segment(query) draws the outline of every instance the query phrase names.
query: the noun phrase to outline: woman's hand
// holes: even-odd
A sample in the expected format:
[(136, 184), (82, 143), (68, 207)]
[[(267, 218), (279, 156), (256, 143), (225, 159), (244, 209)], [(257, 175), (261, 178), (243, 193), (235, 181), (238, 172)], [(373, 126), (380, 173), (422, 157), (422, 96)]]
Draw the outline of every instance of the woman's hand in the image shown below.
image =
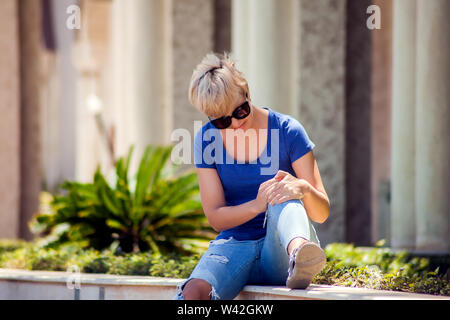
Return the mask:
[(310, 192), (312, 191), (312, 186), (307, 180), (303, 179), (299, 179), (293, 176), (287, 172), (279, 170), (274, 178), (270, 179), (275, 181), (275, 183), (271, 183), (264, 189), (265, 191), (267, 202), (272, 205), (277, 204), (293, 199), (300, 199)]
[(267, 205), (268, 203), (267, 198), (268, 194), (267, 193), (268, 189), (274, 185), (275, 185), (279, 182), (273, 178), (268, 180), (264, 182), (260, 185), (256, 199), (255, 200), (254, 199), (257, 212), (262, 212), (267, 210)]

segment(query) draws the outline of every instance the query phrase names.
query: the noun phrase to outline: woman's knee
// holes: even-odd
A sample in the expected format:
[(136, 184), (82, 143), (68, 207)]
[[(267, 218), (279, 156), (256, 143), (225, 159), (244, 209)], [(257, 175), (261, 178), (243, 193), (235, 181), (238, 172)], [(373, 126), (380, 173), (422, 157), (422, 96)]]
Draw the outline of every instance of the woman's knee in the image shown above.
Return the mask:
[(278, 213), (279, 214), (287, 207), (296, 207), (296, 209), (300, 209), (301, 212), (305, 211), (306, 214), (306, 212), (304, 208), (303, 203), (301, 200), (293, 199), (294, 200), (289, 200), (281, 203), (272, 205), (268, 204), (268, 213), (270, 214), (274, 214)]
[(211, 286), (207, 281), (200, 279), (191, 279), (191, 280), (187, 282), (182, 291), (183, 296), (185, 300), (209, 300), (210, 298)]

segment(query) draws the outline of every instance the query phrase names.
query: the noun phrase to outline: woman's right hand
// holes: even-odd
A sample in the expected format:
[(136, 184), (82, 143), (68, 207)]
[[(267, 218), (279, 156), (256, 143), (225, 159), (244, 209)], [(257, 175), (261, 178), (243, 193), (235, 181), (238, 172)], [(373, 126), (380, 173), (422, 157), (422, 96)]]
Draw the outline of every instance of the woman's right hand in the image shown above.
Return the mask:
[(267, 210), (267, 204), (268, 206), (267, 199), (267, 192), (272, 185), (278, 183), (278, 181), (273, 178), (268, 180), (262, 183), (259, 188), (257, 196), (255, 200), (255, 205), (257, 209), (257, 212), (263, 212)]

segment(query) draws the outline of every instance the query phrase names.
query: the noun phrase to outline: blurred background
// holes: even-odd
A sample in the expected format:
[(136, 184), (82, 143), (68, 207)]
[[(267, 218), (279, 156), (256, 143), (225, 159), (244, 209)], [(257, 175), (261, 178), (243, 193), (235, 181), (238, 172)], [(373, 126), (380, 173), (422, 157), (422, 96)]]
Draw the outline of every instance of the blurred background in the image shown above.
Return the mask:
[[(106, 173), (134, 144), (139, 155), (148, 144), (171, 144), (171, 132), (180, 127), (194, 133), (193, 120), (208, 120), (188, 103), (188, 87), (192, 71), (206, 53), (230, 51), (249, 82), (253, 102), (293, 116), (302, 123), (316, 147), (314, 151), (331, 204), (330, 218), (323, 225), (316, 225), (323, 246), (332, 242), (348, 242), (367, 247), (384, 238), (389, 246), (430, 253), (450, 253), (450, 245), (450, 71), (450, 0), (438, 0), (213, 0), (0, 0), (0, 238), (33, 239), (27, 223), (38, 210), (40, 191), (56, 192), (64, 180), (91, 181), (98, 163)], [(370, 19), (375, 19), (381, 28), (371, 28)], [(371, 5), (376, 5), (379, 11), (367, 11)]]

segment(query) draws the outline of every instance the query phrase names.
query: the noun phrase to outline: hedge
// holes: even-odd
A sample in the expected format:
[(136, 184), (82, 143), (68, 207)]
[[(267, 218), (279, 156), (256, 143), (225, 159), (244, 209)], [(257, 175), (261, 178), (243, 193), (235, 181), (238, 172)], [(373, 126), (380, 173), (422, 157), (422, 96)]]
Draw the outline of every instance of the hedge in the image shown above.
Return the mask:
[[(450, 295), (450, 287), (448, 274), (439, 274), (438, 270), (430, 270), (429, 260), (425, 258), (414, 257), (407, 252), (394, 252), (388, 248), (361, 248), (348, 244), (333, 243), (325, 247), (328, 262), (324, 269), (314, 278), (313, 283), (320, 284), (334, 285), (431, 294), (436, 295)], [(0, 268), (15, 268), (31, 270), (42, 270), (65, 271), (71, 266), (77, 265), (83, 273), (101, 273), (123, 275), (141, 275), (176, 278), (188, 278), (202, 254), (184, 256), (177, 254), (168, 255), (154, 254), (147, 252), (133, 254), (127, 253), (116, 255), (108, 250), (99, 251), (92, 249), (81, 249), (75, 246), (68, 245), (62, 247), (57, 250), (40, 248), (34, 244), (22, 241), (0, 240)]]

